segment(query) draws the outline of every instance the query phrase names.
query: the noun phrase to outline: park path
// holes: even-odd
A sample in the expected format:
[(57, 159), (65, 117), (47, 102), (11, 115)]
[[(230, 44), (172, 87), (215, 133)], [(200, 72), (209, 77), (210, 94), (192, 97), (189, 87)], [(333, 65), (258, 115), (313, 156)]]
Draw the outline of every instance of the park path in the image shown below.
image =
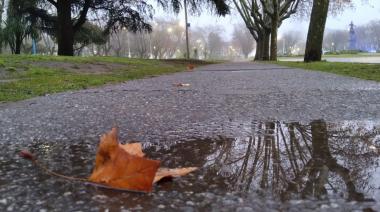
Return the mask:
[[(276, 65), (240, 62), (205, 66), (194, 71), (132, 81), (120, 84), (85, 90), (55, 94), (14, 103), (0, 104), (0, 211), (123, 211), (127, 209), (142, 211), (250, 211), (359, 211), (370, 208), (380, 210), (379, 178), (365, 176), (380, 176), (378, 154), (371, 152), (363, 154), (363, 144), (379, 144), (380, 108), (380, 83), (323, 73), (282, 67)], [(166, 184), (156, 186), (151, 194), (139, 194), (100, 189), (79, 183), (65, 181), (48, 175), (16, 155), (22, 149), (30, 149), (51, 169), (70, 176), (87, 177), (92, 170), (99, 136), (115, 125), (119, 126), (121, 141), (136, 140), (143, 142), (144, 151), (151, 158), (161, 160), (164, 167), (196, 166), (201, 168), (195, 173)], [(337, 181), (331, 182), (340, 191), (321, 201), (295, 198), (289, 201), (279, 201), (277, 188), (287, 189), (286, 180), (293, 179), (291, 169), (285, 168), (293, 162), (287, 161), (286, 143), (305, 141), (305, 146), (320, 140), (328, 150), (327, 135), (337, 154), (342, 153), (338, 161), (346, 161), (353, 173), (358, 173), (359, 185), (367, 185), (369, 191), (365, 195), (379, 202), (350, 203), (340, 195), (347, 188)], [(284, 165), (281, 181), (269, 180), (268, 184), (281, 182), (285, 185), (275, 185), (273, 197), (269, 194), (271, 189), (259, 190), (261, 164), (265, 164), (269, 156), (261, 157), (259, 148), (265, 148), (265, 154), (272, 152), (270, 145), (260, 145), (261, 141), (271, 140), (278, 143), (281, 153), (281, 161), (275, 163)], [(321, 140), (314, 134), (307, 131), (315, 119), (325, 119), (331, 131), (320, 129), (325, 137)], [(289, 139), (291, 134), (289, 126), (295, 126), (307, 133), (294, 140)], [(293, 160), (299, 160), (316, 156), (307, 148), (300, 148), (304, 156)], [(255, 153), (259, 159), (259, 168), (240, 169), (245, 164), (249, 166), (256, 164), (253, 160)], [(178, 83), (191, 84), (187, 87), (178, 87)], [(372, 145), (368, 151), (379, 150)]]
[[(134, 139), (145, 140), (164, 136), (181, 137), (185, 135), (192, 137), (197, 136), (213, 136), (209, 133), (220, 134), (225, 123), (234, 122), (246, 122), (257, 120), (306, 121), (318, 119), (323, 119), (327, 121), (364, 120), (380, 120), (380, 83), (318, 72), (301, 70), (274, 65), (244, 62), (204, 66), (192, 72), (185, 72), (146, 79), (131, 81), (121, 84), (78, 91), (61, 93), (0, 106), (0, 139), (2, 143), (17, 141), (29, 141), (35, 139), (68, 140), (89, 136), (97, 136), (115, 124), (121, 128), (122, 136)], [(180, 83), (190, 84), (190, 87), (178, 87), (173, 85)]]

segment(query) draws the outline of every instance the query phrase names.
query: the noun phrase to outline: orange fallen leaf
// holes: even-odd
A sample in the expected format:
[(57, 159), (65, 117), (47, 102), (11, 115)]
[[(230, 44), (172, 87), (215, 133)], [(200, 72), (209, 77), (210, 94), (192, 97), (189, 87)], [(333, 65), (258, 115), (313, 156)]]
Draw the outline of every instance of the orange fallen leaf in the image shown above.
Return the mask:
[(174, 169), (164, 168), (159, 168), (156, 174), (154, 179), (154, 183), (156, 183), (166, 178), (179, 177), (186, 175), (198, 169), (199, 168), (193, 167), (189, 167), (187, 168), (178, 168)]
[(187, 65), (187, 69), (190, 71), (194, 69), (196, 67), (192, 64), (188, 64), (190, 65)]
[(146, 159), (129, 153), (119, 144), (118, 139), (117, 129), (113, 128), (111, 132), (102, 136), (101, 139), (96, 157), (95, 167), (89, 179), (92, 182), (104, 184), (116, 188), (136, 191), (151, 192), (154, 178), (160, 163), (159, 161)]
[(132, 155), (134, 155), (140, 157), (144, 157), (145, 155), (142, 150), (142, 146), (141, 143), (129, 143), (127, 144), (123, 144), (125, 145), (119, 144), (121, 148), (125, 150), (128, 153)]
[(118, 189), (123, 189), (137, 191), (150, 192), (154, 183), (158, 182), (163, 179), (167, 178), (184, 176), (191, 172), (195, 171), (197, 168), (193, 167), (173, 169), (165, 168), (159, 168), (160, 161), (146, 159), (142, 150), (142, 146), (140, 143), (120, 144), (118, 140), (118, 132), (117, 128), (113, 128), (110, 132), (102, 136), (98, 149), (95, 162), (95, 167), (89, 179), (90, 182), (98, 183)]

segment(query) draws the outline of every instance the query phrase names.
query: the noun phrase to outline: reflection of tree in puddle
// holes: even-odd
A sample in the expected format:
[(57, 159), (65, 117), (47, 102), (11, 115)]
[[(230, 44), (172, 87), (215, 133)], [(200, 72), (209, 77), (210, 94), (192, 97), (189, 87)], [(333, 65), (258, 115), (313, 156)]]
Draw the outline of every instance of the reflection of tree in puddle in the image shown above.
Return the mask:
[[(283, 200), (308, 197), (325, 198), (335, 195), (351, 200), (363, 200), (378, 188), (378, 184), (372, 175), (378, 172), (379, 162), (378, 152), (380, 132), (369, 123), (357, 123), (327, 124), (322, 121), (314, 121), (309, 124), (272, 122), (254, 123), (243, 125), (243, 130), (249, 130), (249, 136), (232, 139), (226, 138), (198, 140), (175, 143), (160, 144), (146, 143), (144, 150), (150, 158), (162, 160), (162, 166), (167, 167), (194, 166), (202, 167), (200, 171), (179, 179), (174, 183), (160, 185), (156, 190), (167, 191), (167, 195), (177, 196), (178, 192), (183, 193), (190, 191), (195, 193), (204, 192), (226, 192), (235, 191), (245, 193), (260, 191), (268, 192)], [(69, 142), (61, 143), (38, 142), (31, 146), (52, 169), (64, 174), (85, 177), (91, 172), (95, 155), (97, 141), (82, 141), (76, 145)], [(131, 207), (138, 205), (150, 207), (146, 197), (128, 193), (121, 195), (117, 192), (105, 190), (96, 190), (96, 194), (105, 195), (115, 200), (115, 208), (119, 203), (126, 204)], [(47, 192), (52, 185), (60, 191), (67, 191), (69, 184), (46, 181), (51, 178), (43, 173), (39, 173), (36, 184), (45, 183), (42, 189)], [(77, 199), (81, 194), (74, 191), (78, 190), (75, 184), (73, 191), (72, 198)], [(93, 201), (89, 195), (85, 195), (80, 198), (89, 201)], [(151, 196), (150, 199), (162, 201), (161, 196)], [(84, 192), (88, 187), (80, 187)]]
[(258, 123), (253, 129), (258, 132), (244, 140), (238, 138), (233, 142), (225, 142), (216, 149), (214, 153), (209, 155), (207, 164), (208, 170), (206, 175), (212, 176), (217, 175), (228, 179), (230, 189), (247, 191), (259, 188), (272, 191), (274, 195), (287, 199), (295, 194), (299, 194), (303, 197), (324, 197), (329, 193), (344, 194), (349, 200), (364, 200), (364, 195), (360, 192), (365, 192), (373, 188), (370, 182), (371, 174), (378, 166), (378, 155), (373, 143), (377, 134), (376, 130), (368, 130), (351, 126), (340, 128), (329, 126), (333, 129), (329, 131), (326, 123), (322, 121), (314, 121), (308, 125), (302, 125), (298, 123), (285, 124), (277, 122)]
[(277, 122), (255, 123), (250, 126), (251, 136), (245, 138), (209, 140), (179, 143), (166, 150), (161, 150), (159, 155), (166, 165), (177, 165), (190, 161), (190, 165), (203, 166), (204, 174), (204, 180), (209, 184), (213, 184), (228, 191), (241, 191), (246, 192), (256, 190), (268, 191), (284, 200), (297, 196), (304, 198), (309, 197), (324, 198), (330, 195), (337, 195), (347, 199), (361, 201), (365, 200), (364, 194), (369, 194), (376, 189), (372, 175), (377, 171), (378, 163), (379, 132), (373, 127), (368, 127), (370, 123), (357, 124), (349, 123), (338, 125), (327, 124), (323, 121), (314, 121), (307, 125), (296, 123), (285, 123)]

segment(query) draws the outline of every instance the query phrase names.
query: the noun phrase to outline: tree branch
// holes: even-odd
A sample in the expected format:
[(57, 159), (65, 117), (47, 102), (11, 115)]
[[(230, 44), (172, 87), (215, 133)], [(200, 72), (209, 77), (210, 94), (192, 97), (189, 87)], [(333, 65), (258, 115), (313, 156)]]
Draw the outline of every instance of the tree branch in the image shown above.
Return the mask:
[(91, 1), (89, 0), (85, 0), (82, 11), (81, 10), (80, 15), (77, 21), (74, 25), (74, 27), (73, 25), (74, 31), (78, 31), (84, 23), (85, 23), (87, 18), (87, 14), (89, 10), (91, 3)]
[(56, 7), (57, 7), (57, 2), (53, 0), (47, 0), (49, 3)]

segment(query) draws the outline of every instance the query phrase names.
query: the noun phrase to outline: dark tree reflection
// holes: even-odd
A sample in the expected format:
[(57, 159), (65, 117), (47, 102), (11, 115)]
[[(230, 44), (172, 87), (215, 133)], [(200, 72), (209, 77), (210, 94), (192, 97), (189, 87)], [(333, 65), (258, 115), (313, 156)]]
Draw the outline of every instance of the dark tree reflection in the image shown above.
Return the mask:
[(284, 200), (295, 198), (329, 198), (329, 195), (338, 195), (349, 200), (363, 201), (371, 197), (371, 193), (375, 188), (377, 182), (372, 177), (375, 172), (379, 171), (378, 158), (379, 138), (380, 132), (374, 127), (368, 127), (369, 123), (355, 124), (348, 123), (334, 124), (329, 124), (320, 120), (308, 124), (273, 122), (257, 123), (253, 122), (250, 127), (250, 136), (233, 139), (206, 140), (191, 142), (186, 142), (171, 146), (167, 151), (168, 158), (163, 160), (168, 164), (172, 163), (173, 149), (182, 153), (178, 157), (193, 162), (190, 164), (203, 167), (205, 180), (210, 184), (216, 184), (227, 191), (239, 191), (246, 192), (258, 190), (268, 192)]
[[(226, 192), (235, 191), (244, 193), (255, 192), (266, 193), (283, 200), (302, 198), (317, 198), (321, 199), (336, 197), (359, 201), (369, 200), (379, 192), (380, 180), (375, 178), (380, 175), (379, 158), (380, 138), (379, 125), (368, 122), (346, 122), (332, 125), (318, 119), (308, 124), (275, 122), (254, 122), (245, 124), (238, 130), (243, 130), (246, 136), (234, 138), (227, 138), (196, 140), (176, 143), (158, 144), (146, 143), (144, 150), (150, 158), (162, 160), (162, 166), (167, 167), (196, 166), (201, 168), (198, 172), (184, 178), (186, 182), (191, 182), (192, 186), (188, 184), (174, 183), (168, 185), (168, 190), (203, 192), (207, 191), (218, 192)], [(37, 142), (31, 146), (47, 163), (54, 170), (69, 175), (86, 177), (91, 171), (96, 150), (95, 141), (87, 141), (80, 144)], [(4, 172), (12, 168), (0, 160), (0, 166)], [(39, 181), (48, 180), (49, 176), (39, 171)], [(165, 185), (159, 189), (166, 189)]]

